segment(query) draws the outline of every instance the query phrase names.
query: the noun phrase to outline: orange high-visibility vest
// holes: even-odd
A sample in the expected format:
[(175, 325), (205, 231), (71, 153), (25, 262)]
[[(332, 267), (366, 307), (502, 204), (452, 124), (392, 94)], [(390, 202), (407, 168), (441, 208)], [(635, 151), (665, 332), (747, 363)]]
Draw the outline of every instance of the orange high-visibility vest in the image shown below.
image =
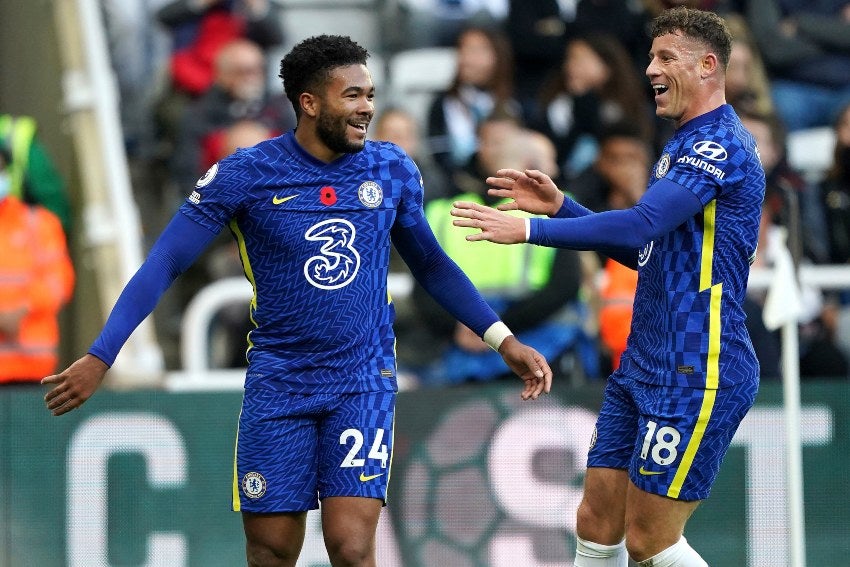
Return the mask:
[(23, 380), (37, 380), (54, 372), (58, 361), (57, 351), (59, 342), (58, 313), (71, 297), (74, 284), (74, 272), (67, 248), (64, 232), (59, 219), (51, 212), (41, 207), (27, 205), (15, 197), (10, 196), (0, 201), (0, 312), (8, 312), (22, 308), (26, 310), (15, 336), (0, 332), (0, 382)]
[(612, 369), (617, 369), (619, 365), (621, 356), (625, 350), (630, 329), (638, 276), (638, 272), (611, 259), (607, 259), (600, 289), (601, 308), (599, 313), (600, 337), (603, 343), (611, 353)]

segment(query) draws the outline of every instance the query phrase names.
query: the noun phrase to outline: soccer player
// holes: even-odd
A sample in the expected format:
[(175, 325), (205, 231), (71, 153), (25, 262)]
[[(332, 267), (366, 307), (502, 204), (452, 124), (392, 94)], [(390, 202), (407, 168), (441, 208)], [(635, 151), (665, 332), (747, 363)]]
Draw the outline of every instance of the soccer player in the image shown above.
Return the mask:
[(519, 209), (555, 217), (524, 220), (484, 206), (457, 202), (455, 225), (482, 229), (467, 239), (509, 243), (525, 242), (579, 249), (598, 249), (639, 272), (630, 336), (619, 367), (609, 378), (588, 457), (583, 500), (577, 513), (577, 567), (626, 567), (628, 555), (642, 566), (687, 567), (707, 565), (682, 535), (687, 519), (708, 494), (736, 428), (753, 403), (758, 385), (759, 367), (745, 327), (743, 305), (750, 264), (754, 261), (765, 181), (755, 144), (724, 97), (724, 76), (732, 40), (723, 20), (714, 14), (681, 7), (665, 11), (653, 21), (650, 60), (646, 73), (654, 90), (657, 116), (672, 120), (677, 128), (651, 172), (647, 191), (634, 208), (594, 214), (563, 195), (547, 176), (535, 171), (503, 170), (488, 180), (493, 195), (514, 198), (500, 209)]
[(375, 566), (375, 533), (390, 474), (396, 382), (395, 340), (392, 325), (395, 309), (386, 287), (391, 242), (419, 281), (447, 309), (497, 351), (524, 382), (521, 398), (534, 399), (550, 389), (552, 372), (542, 355), (514, 338), (460, 270), (441, 250), (424, 217), (422, 179), (414, 162), (393, 143), (366, 141), (367, 128), (374, 112), (374, 88), (366, 62), (368, 52), (346, 36), (316, 36), (300, 42), (281, 61), (281, 79), (298, 117), (296, 130), (239, 151), (215, 164), (199, 181), (120, 296), (104, 328), (87, 354), (62, 372), (42, 380), (55, 386), (45, 395), (47, 407), (57, 416), (78, 407), (93, 394), (130, 333), (153, 309), (161, 293), (194, 260), (224, 226), (228, 226), (239, 245), (245, 274), (255, 289), (249, 312), (256, 327), (249, 333), (244, 400), (239, 421), (232, 508), (242, 512), (249, 566), (293, 566), (303, 543), (307, 511), (321, 504), (325, 543), (333, 566)]

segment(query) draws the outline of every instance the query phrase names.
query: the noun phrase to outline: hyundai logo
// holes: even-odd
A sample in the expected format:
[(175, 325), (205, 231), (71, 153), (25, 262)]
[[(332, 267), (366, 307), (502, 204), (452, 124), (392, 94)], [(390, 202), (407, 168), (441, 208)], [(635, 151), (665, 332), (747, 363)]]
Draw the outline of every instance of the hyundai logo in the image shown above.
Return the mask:
[(696, 153), (705, 158), (716, 161), (722, 161), (727, 159), (727, 152), (721, 145), (713, 141), (704, 140), (696, 143), (692, 148)]

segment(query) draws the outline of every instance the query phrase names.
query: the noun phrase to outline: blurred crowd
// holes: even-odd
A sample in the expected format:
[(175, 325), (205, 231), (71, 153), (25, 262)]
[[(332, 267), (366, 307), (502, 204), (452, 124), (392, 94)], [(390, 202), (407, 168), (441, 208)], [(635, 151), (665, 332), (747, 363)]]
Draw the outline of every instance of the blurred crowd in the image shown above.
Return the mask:
[[(574, 379), (603, 377), (617, 366), (628, 332), (636, 274), (598, 253), (465, 243), (463, 230), (451, 225), (448, 209), (456, 198), (494, 204), (483, 179), (504, 167), (541, 169), (582, 204), (595, 211), (626, 208), (638, 202), (672, 125), (655, 118), (652, 92), (644, 74), (650, 42), (647, 23), (662, 10), (678, 3), (715, 11), (726, 18), (735, 38), (727, 75), (727, 99), (756, 138), (768, 181), (757, 265), (769, 267), (781, 242), (787, 242), (797, 264), (849, 264), (850, 248), (850, 4), (839, 0), (399, 0), (375, 2), (379, 29), (387, 32), (374, 54), (379, 66), (410, 49), (453, 48), (453, 78), (432, 93), (423, 113), (400, 96), (388, 101), (382, 94), (393, 91), (389, 67), (372, 70), (386, 82), (378, 87), (371, 138), (396, 142), (414, 158), (424, 175), (426, 213), (441, 243), (517, 334), (549, 357), (557, 371)], [(229, 153), (292, 128), (295, 122), (270, 53), (301, 38), (288, 37), (282, 24), (286, 4), (270, 0), (148, 0), (144, 2), (102, 2), (120, 95), (126, 147), (146, 237), (154, 238), (206, 168)], [(409, 298), (397, 298), (400, 369), (424, 385), (495, 379), (509, 374), (499, 358), (415, 286)], [(847, 378), (850, 355), (850, 293), (803, 289), (804, 313), (800, 324), (802, 376)], [(163, 345), (178, 345), (181, 311), (194, 293), (214, 279), (242, 274), (238, 253), (224, 235), (167, 295), (156, 315)], [(787, 135), (818, 127), (831, 129), (835, 142), (828, 169), (798, 172), (788, 160)], [(241, 307), (220, 312), (214, 326), (213, 366), (242, 366), (248, 310)], [(765, 292), (754, 290), (748, 296), (748, 322), (766, 380), (779, 378), (779, 334), (761, 323)], [(31, 202), (39, 202), (37, 177), (45, 159), (30, 159)], [(45, 202), (64, 221), (68, 205)], [(12, 133), (0, 131), (8, 148), (15, 150)], [(176, 350), (166, 362), (176, 368)]]

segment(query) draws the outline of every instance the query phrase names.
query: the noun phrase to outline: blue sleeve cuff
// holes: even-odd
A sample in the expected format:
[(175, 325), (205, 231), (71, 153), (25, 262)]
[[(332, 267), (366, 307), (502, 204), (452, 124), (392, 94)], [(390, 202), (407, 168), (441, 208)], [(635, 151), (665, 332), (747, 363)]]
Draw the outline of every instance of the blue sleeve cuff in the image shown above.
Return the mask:
[(577, 218), (592, 214), (594, 212), (580, 204), (568, 195), (565, 195), (562, 205), (556, 214), (551, 218)]

